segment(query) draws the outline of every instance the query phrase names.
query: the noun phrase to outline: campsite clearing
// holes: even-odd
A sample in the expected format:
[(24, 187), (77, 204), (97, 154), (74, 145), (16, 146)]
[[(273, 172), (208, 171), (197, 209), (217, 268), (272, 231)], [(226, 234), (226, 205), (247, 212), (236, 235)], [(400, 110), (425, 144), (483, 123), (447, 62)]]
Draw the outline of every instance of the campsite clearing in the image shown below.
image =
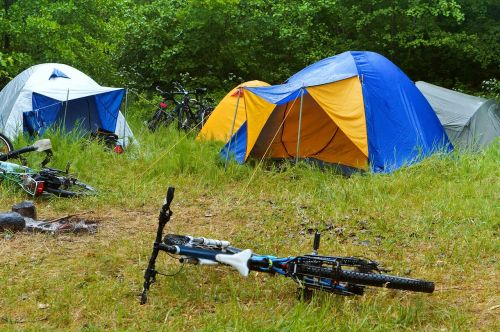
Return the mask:
[[(171, 129), (160, 129), (157, 134), (135, 131), (145, 149), (131, 149), (124, 155), (106, 153), (95, 142), (86, 145), (56, 136), (51, 137), (56, 152), (54, 166), (62, 167), (69, 158), (82, 181), (91, 181), (100, 189), (100, 196), (76, 200), (53, 199), (37, 201), (40, 217), (51, 218), (63, 214), (88, 212), (101, 219), (101, 230), (94, 236), (56, 236), (19, 234), (1, 237), (0, 280), (0, 328), (6, 330), (24, 329), (95, 330), (256, 330), (411, 330), (498, 329), (498, 234), (500, 178), (497, 165), (499, 152), (498, 144), (477, 155), (434, 156), (414, 166), (402, 169), (391, 175), (357, 175), (346, 178), (303, 164), (275, 169), (270, 165), (230, 164), (226, 172), (216, 155), (221, 145), (196, 142), (193, 137), (183, 140), (170, 152), (166, 153), (183, 135)], [(312, 239), (308, 229), (325, 229), (321, 253), (365, 256), (381, 261), (396, 274), (413, 276), (435, 281), (438, 289), (431, 295), (378, 290), (368, 292), (362, 297), (350, 298), (321, 294), (308, 303), (297, 301), (294, 295), (295, 283), (255, 273), (244, 279), (223, 267), (187, 267), (174, 278), (159, 278), (153, 289), (149, 304), (140, 307), (138, 299), (156, 224), (157, 212), (169, 183), (177, 187), (173, 220), (167, 231), (232, 240), (233, 244), (252, 243), (254, 249), (264, 253), (295, 254), (310, 251)], [(2, 188), (1, 205), (8, 206), (19, 200), (20, 192), (8, 187)], [(179, 265), (165, 257), (157, 266), (165, 272), (176, 272)]]

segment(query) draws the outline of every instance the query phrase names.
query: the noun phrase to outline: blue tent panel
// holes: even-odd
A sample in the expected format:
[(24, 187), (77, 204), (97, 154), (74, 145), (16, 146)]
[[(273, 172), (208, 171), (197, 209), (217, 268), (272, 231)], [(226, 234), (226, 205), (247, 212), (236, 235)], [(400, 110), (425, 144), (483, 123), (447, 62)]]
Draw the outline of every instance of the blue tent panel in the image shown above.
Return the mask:
[(49, 80), (52, 79), (60, 77), (65, 78), (69, 78), (69, 76), (68, 76), (64, 73), (58, 69), (54, 68), (54, 69), (52, 73), (49, 78)]
[(386, 58), (375, 52), (351, 52), (357, 66), (362, 86), (367, 129), (369, 159), (371, 167), (374, 172), (391, 172), (406, 164), (411, 164), (431, 154), (439, 149), (450, 151), (451, 147), (443, 128), (431, 107), (425, 98), (418, 90), (413, 83), (399, 68)]
[(56, 120), (59, 113), (62, 107), (63, 103), (57, 100), (37, 93), (33, 93), (32, 98), (33, 111), (23, 112), (23, 131), (28, 133), (31, 135), (43, 135), (46, 129), (52, 125)]
[(33, 134), (42, 135), (46, 129), (54, 124), (61, 124), (67, 132), (76, 129), (84, 132), (95, 131), (100, 128), (111, 132), (115, 132), (119, 109), (124, 94), (124, 90), (120, 89), (96, 95), (70, 100), (66, 102), (59, 101), (37, 93), (32, 93), (32, 99), (33, 111), (25, 112), (23, 115), (24, 131)]
[(268, 102), (272, 104), (279, 105), (285, 104), (299, 97), (302, 89), (304, 95), (308, 94), (307, 90), (300, 86), (296, 86), (288, 84), (284, 84), (282, 85), (269, 86), (251, 87), (243, 87), (246, 89), (264, 99)]
[(285, 83), (294, 84), (298, 84), (301, 86), (315, 86), (334, 82), (359, 75), (358, 74), (358, 70), (351, 54), (351, 52), (346, 52), (327, 58), (321, 60), (303, 69), (289, 78)]
[(97, 95), (94, 96), (95, 100), (95, 105), (98, 111), (99, 121), (101, 124), (101, 128), (113, 132), (115, 131), (120, 106), (125, 93), (125, 89), (120, 89)]
[(245, 122), (233, 136), (228, 143), (224, 146), (219, 155), (223, 160), (227, 160), (228, 152), (230, 158), (234, 158), (239, 164), (243, 164), (245, 160), (246, 149), (247, 143), (247, 122)]

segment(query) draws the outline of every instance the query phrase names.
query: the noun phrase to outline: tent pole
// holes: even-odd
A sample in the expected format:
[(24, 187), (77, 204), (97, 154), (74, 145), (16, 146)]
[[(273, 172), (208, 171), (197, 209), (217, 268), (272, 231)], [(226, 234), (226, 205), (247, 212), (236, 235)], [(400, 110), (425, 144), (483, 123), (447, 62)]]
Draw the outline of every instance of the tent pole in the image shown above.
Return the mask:
[(127, 125), (126, 116), (128, 108), (128, 93), (129, 89), (127, 88), (125, 91), (125, 104), (123, 118), (124, 116), (123, 133), (123, 148), (127, 147), (126, 146), (126, 127)]
[(236, 105), (233, 118), (230, 134), (230, 136), (227, 150), (226, 151), (226, 157), (224, 169), (226, 172), (229, 159), (229, 153), (231, 145), (231, 143), (234, 131), (235, 124), (237, 113), (239, 106), (240, 97), (242, 92), (242, 88), (240, 86), (238, 89), (238, 96)]
[(301, 132), (302, 113), (303, 109), (303, 89), (301, 89), (301, 94), (300, 107), (299, 114), (298, 133), (298, 137), (296, 155), (296, 164), (298, 163), (299, 157), (300, 142)]
[(67, 93), (66, 103), (65, 105), (63, 121), (63, 128), (64, 132), (66, 131), (65, 124), (66, 120), (66, 116), (68, 104), (69, 96), (69, 90), (68, 88)]

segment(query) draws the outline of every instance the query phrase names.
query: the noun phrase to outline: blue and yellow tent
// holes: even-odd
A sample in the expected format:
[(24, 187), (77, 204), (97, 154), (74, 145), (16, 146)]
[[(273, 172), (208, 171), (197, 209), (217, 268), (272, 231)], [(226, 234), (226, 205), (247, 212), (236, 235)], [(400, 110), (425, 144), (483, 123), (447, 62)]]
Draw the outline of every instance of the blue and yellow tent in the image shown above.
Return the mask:
[(262, 158), (272, 158), (315, 159), (323, 162), (342, 165), (375, 172), (391, 172), (406, 164), (412, 163), (439, 150), (449, 150), (451, 146), (442, 126), (429, 104), (411, 80), (393, 63), (375, 52), (350, 51), (320, 61), (305, 68), (280, 85), (255, 87), (247, 86), (239, 88), (238, 99), (244, 99), (246, 121), (236, 130), (232, 131), (231, 138), (221, 152), (222, 157), (233, 156), (238, 163), (244, 163), (249, 157)]

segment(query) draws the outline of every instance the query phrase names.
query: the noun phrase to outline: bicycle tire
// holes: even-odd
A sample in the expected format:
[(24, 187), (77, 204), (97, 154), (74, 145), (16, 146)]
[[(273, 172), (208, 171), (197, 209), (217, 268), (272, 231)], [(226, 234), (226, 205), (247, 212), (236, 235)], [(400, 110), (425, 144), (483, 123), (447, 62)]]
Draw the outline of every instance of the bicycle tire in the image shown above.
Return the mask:
[(185, 105), (179, 109), (178, 112), (177, 126), (178, 130), (187, 130), (191, 129), (192, 123), (192, 119), (191, 115), (192, 113), (191, 109), (189, 105)]
[(173, 112), (169, 112), (165, 114), (164, 115), (162, 121), (165, 127), (168, 127), (171, 123), (175, 121), (175, 117)]
[(97, 193), (96, 189), (89, 185), (79, 181), (74, 181), (72, 184), (63, 188), (59, 187), (60, 188), (52, 188), (50, 187), (44, 188), (44, 191), (57, 196), (66, 198), (75, 197), (79, 197), (92, 195)]
[(336, 281), (349, 283), (359, 285), (379, 287), (420, 292), (431, 293), (434, 291), (435, 287), (434, 283), (429, 281), (375, 273), (367, 273), (350, 270), (339, 270), (330, 268), (318, 267), (308, 265), (296, 264), (300, 268), (298, 273), (320, 278), (329, 278)]
[(212, 112), (213, 112), (213, 107), (207, 106), (203, 106), (199, 113), (198, 126), (200, 130), (203, 126), (204, 126)]
[(0, 154), (6, 154), (9, 152), (13, 151), (14, 149), (13, 145), (9, 138), (4, 135), (0, 133)]
[(163, 112), (161, 109), (158, 109), (152, 117), (148, 120), (147, 125), (148, 129), (152, 132), (155, 132), (160, 122)]

